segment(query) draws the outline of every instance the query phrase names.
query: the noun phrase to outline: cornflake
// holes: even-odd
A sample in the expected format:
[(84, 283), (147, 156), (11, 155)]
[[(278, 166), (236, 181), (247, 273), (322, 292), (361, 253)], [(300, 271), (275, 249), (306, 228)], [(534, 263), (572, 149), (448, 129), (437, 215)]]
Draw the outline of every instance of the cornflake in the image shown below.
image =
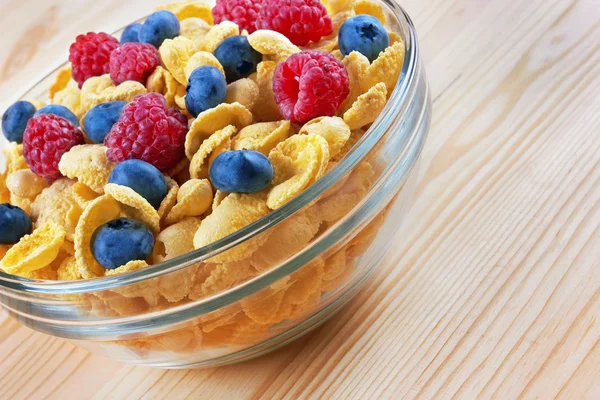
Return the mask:
[(259, 97), (257, 103), (261, 107), (255, 107), (254, 112), (255, 118), (260, 122), (264, 122), (281, 120), (282, 118), (279, 108), (276, 102), (273, 90), (273, 77), (278, 63), (271, 61), (263, 61), (258, 64), (257, 69), (256, 82), (259, 89)]
[(258, 87), (256, 83), (250, 79), (246, 78), (243, 78), (227, 85), (226, 97), (225, 98), (225, 103), (238, 103), (252, 111), (257, 103), (260, 95)]
[(148, 92), (153, 92), (162, 94), (165, 98), (168, 107), (172, 107), (175, 106), (175, 97), (180, 87), (180, 85), (170, 72), (165, 69), (161, 66), (157, 66), (153, 73), (148, 77), (146, 85)]
[(108, 182), (111, 173), (115, 164), (108, 160), (106, 156), (106, 149), (104, 145), (98, 144), (91, 145), (87, 144), (75, 146), (62, 156), (59, 165), (59, 169), (62, 174), (70, 179), (74, 179), (100, 194), (104, 194), (104, 187)]
[(197, 50), (194, 42), (184, 37), (179, 36), (174, 39), (166, 39), (162, 44), (159, 49), (160, 56), (163, 64), (166, 68), (179, 83), (186, 86), (188, 81), (186, 74), (185, 69), (192, 56)]
[(81, 109), (84, 114), (95, 106), (102, 103), (116, 101), (131, 102), (136, 96), (147, 92), (146, 88), (141, 83), (133, 81), (125, 81), (116, 87), (108, 74), (107, 74), (97, 77), (93, 77), (86, 80), (81, 89)]
[(344, 114), (343, 118), (347, 125), (353, 130), (363, 127), (375, 121), (386, 105), (387, 99), (387, 91), (384, 83), (378, 83), (357, 99), (349, 110)]
[(257, 151), (268, 157), (271, 150), (277, 146), (281, 142), (287, 139), (294, 133), (290, 122), (286, 120), (282, 121), (257, 123), (244, 128), (234, 137), (232, 146), (233, 150), (252, 150)]
[(396, 42), (379, 55), (377, 59), (366, 69), (361, 89), (365, 92), (374, 87), (379, 83), (384, 83), (388, 95), (391, 95), (396, 85), (401, 73), (405, 54), (404, 45), (402, 42)]
[(180, 36), (185, 37), (193, 41), (196, 46), (196, 48), (200, 48), (201, 43), (211, 27), (207, 22), (202, 19), (196, 18), (188, 18), (180, 22)]
[(167, 216), (177, 201), (177, 195), (179, 190), (179, 186), (176, 181), (168, 176), (164, 176), (167, 183), (167, 194), (161, 203), (158, 210), (158, 214), (160, 219), (162, 225)]
[(354, 6), (354, 11), (357, 15), (364, 14), (370, 15), (378, 19), (382, 24), (386, 24), (386, 16), (381, 5), (371, 0), (356, 0)]
[(73, 180), (62, 178), (52, 183), (39, 194), (31, 204), (31, 218), (39, 226), (51, 222), (62, 226), (66, 233), (66, 239), (73, 241), (78, 218), (82, 212), (82, 208), (76, 199), (73, 190), (75, 183)]
[(160, 230), (160, 218), (157, 211), (146, 199), (129, 187), (110, 183), (105, 186), (105, 193), (109, 195), (122, 205), (123, 212), (127, 217), (141, 221), (151, 229), (156, 235)]
[(37, 176), (30, 169), (23, 169), (11, 173), (6, 179), (6, 187), (14, 195), (32, 200), (44, 189), (49, 185), (43, 178)]
[(238, 36), (240, 33), (238, 25), (232, 22), (228, 21), (224, 21), (219, 24), (214, 26), (207, 32), (202, 41), (198, 50), (206, 51), (212, 54), (220, 44), (226, 39), (233, 36)]
[(190, 176), (194, 179), (206, 179), (209, 175), (209, 169), (213, 159), (221, 153), (225, 151), (231, 150), (231, 139), (237, 132), (236, 126), (230, 125), (213, 134), (204, 141), (192, 159), (190, 166)]
[(70, 80), (65, 88), (56, 92), (52, 98), (50, 99), (52, 104), (57, 104), (62, 105), (66, 107), (74, 113), (78, 119), (82, 118), (87, 111), (82, 105), (81, 95), (82, 93), (75, 81)]
[(304, 125), (300, 131), (300, 134), (314, 134), (322, 137), (328, 142), (330, 157), (333, 157), (337, 156), (350, 138), (351, 131), (347, 124), (340, 118), (336, 117), (320, 117), (310, 121)]
[(204, 51), (199, 51), (192, 55), (189, 59), (184, 68), (185, 80), (186, 85), (192, 73), (198, 68), (204, 66), (211, 66), (216, 68), (220, 70), (223, 75), (225, 75), (225, 72), (222, 66), (216, 57), (212, 54), (208, 52)]
[(53, 99), (57, 93), (65, 89), (72, 80), (72, 68), (70, 63), (57, 72), (55, 79), (55, 82), (51, 84), (48, 90), (48, 98)]
[(170, 225), (179, 221), (186, 217), (196, 217), (201, 215), (210, 209), (213, 201), (213, 194), (212, 187), (209, 181), (205, 179), (191, 179), (181, 186), (177, 195), (177, 203), (172, 209), (166, 218), (166, 224)]
[(357, 98), (364, 93), (362, 80), (364, 79), (366, 72), (370, 65), (368, 58), (355, 50), (348, 55), (342, 61), (348, 73), (349, 79), (349, 85), (350, 91), (348, 96), (340, 108), (342, 114), (352, 107)]
[(211, 25), (213, 24), (213, 17), (211, 11), (211, 5), (203, 2), (195, 1), (186, 1), (188, 2), (172, 3), (157, 6), (154, 11), (166, 10), (171, 12), (176, 15), (179, 20), (182, 21), (192, 18), (197, 18), (202, 20)]
[(273, 56), (273, 60), (278, 63), (286, 60), (291, 55), (301, 52), (301, 49), (292, 43), (287, 37), (280, 33), (269, 30), (258, 30), (248, 36), (248, 40), (251, 46), (260, 53), (267, 56)]

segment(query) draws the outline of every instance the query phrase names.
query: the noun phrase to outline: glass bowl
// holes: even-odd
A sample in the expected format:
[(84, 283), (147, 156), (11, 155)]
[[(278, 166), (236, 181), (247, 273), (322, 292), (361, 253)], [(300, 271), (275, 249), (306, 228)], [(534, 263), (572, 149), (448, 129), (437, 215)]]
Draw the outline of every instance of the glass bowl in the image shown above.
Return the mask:
[[(0, 303), (21, 323), (40, 332), (68, 339), (93, 352), (126, 362), (161, 368), (181, 368), (215, 366), (249, 359), (281, 347), (319, 326), (347, 303), (376, 269), (394, 241), (395, 235), (410, 208), (421, 152), (430, 126), (431, 102), (414, 27), (406, 13), (392, 0), (383, 3), (387, 16), (387, 28), (401, 37), (405, 45), (405, 57), (401, 77), (383, 112), (354, 146), (325, 176), (288, 203), (246, 227), (203, 248), (143, 269), (123, 274), (79, 281), (55, 281), (26, 279), (0, 273)], [(29, 100), (43, 99), (58, 70), (45, 78), (21, 98)], [(162, 243), (161, 252), (174, 243)]]

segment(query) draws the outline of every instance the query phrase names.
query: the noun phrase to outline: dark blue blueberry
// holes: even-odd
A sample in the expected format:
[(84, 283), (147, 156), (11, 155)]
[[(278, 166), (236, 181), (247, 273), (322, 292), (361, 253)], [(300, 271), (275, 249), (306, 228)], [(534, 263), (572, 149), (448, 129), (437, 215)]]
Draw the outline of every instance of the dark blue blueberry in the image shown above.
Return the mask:
[(18, 101), (9, 107), (3, 115), (2, 120), (2, 130), (8, 141), (22, 143), (23, 139), (23, 134), (27, 125), (28, 121), (32, 118), (36, 111), (36, 108), (30, 102), (24, 101)]
[(111, 183), (129, 187), (147, 200), (154, 208), (158, 209), (162, 201), (165, 197), (167, 193), (167, 184), (164, 175), (154, 166), (146, 162), (136, 159), (132, 159), (117, 164), (111, 173), (109, 179), (109, 183)]
[(139, 32), (142, 25), (143, 24), (137, 23), (132, 23), (126, 27), (121, 35), (120, 42), (122, 44), (133, 42), (139, 42)]
[(223, 192), (236, 193), (257, 193), (267, 188), (273, 179), (273, 168), (271, 163), (268, 158), (261, 153), (249, 150), (226, 151), (215, 158), (210, 168), (210, 178), (213, 186)]
[(47, 114), (51, 114), (56, 115), (63, 118), (67, 120), (77, 127), (80, 125), (79, 121), (73, 112), (66, 107), (61, 105), (55, 104), (51, 104), (46, 106), (45, 106), (38, 110), (33, 116), (37, 116)]
[(339, 32), (338, 40), (340, 50), (343, 55), (348, 55), (353, 51), (357, 51), (363, 54), (372, 62), (377, 58), (379, 54), (389, 46), (389, 35), (381, 23), (376, 18), (369, 15), (359, 15), (347, 20), (342, 26)]
[(219, 60), (225, 71), (228, 83), (247, 77), (257, 71), (257, 66), (262, 60), (262, 55), (251, 47), (246, 36), (234, 36), (226, 39), (218, 46), (214, 52), (215, 57)]
[(30, 218), (21, 208), (7, 204), (0, 204), (0, 244), (6, 244), (10, 245), (18, 243), (22, 237), (32, 232), (32, 222)]
[(207, 110), (215, 107), (224, 102), (226, 94), (227, 83), (221, 71), (215, 67), (209, 66), (202, 66), (193, 71), (189, 79), (186, 91), (186, 109), (195, 117)]
[(167, 39), (172, 39), (179, 35), (180, 29), (180, 23), (176, 16), (171, 12), (162, 10), (164, 11), (158, 11), (150, 15), (142, 25), (139, 31), (139, 41), (143, 43), (149, 43), (153, 45), (157, 48)]
[(147, 259), (153, 251), (154, 245), (154, 237), (150, 229), (144, 224), (136, 220), (124, 218), (120, 218), (111, 221), (99, 227), (94, 233), (91, 240), (91, 249), (94, 256), (98, 263), (106, 269), (115, 269), (125, 265), (130, 261)]
[(113, 126), (119, 119), (126, 103), (122, 101), (116, 101), (112, 102), (102, 103), (92, 108), (86, 115), (83, 122), (85, 132), (92, 141), (96, 143), (103, 143), (105, 138)]

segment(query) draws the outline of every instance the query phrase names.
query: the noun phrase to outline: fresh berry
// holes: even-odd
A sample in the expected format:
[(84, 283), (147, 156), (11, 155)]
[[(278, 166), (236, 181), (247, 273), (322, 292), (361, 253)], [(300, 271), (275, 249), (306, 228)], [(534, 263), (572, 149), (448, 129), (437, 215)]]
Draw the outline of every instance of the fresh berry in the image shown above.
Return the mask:
[(154, 236), (148, 227), (140, 221), (124, 218), (120, 218), (111, 221), (97, 228), (92, 237), (91, 242), (91, 250), (97, 262), (106, 269), (115, 269), (125, 265), (130, 261), (141, 260), (146, 260), (151, 254), (154, 248)]
[(304, 46), (311, 42), (317, 42), (322, 38), (329, 35), (333, 32), (333, 25), (325, 7), (319, 0), (264, 0), (257, 19), (256, 25), (258, 29), (267, 29), (276, 31), (283, 34), (293, 43), (299, 46)]
[(127, 43), (116, 49), (110, 54), (110, 75), (113, 82), (117, 85), (129, 80), (144, 83), (149, 75), (154, 71), (156, 67), (160, 65), (161, 60), (158, 51), (154, 46), (144, 43)]
[(184, 157), (184, 145), (187, 132), (187, 120), (174, 110), (168, 110), (163, 96), (156, 93), (149, 93), (138, 96), (124, 108), (122, 115), (119, 120), (112, 128), (105, 140), (108, 159), (114, 162), (121, 162), (131, 159), (140, 159), (153, 165), (161, 171), (165, 171), (176, 166), (179, 161)]
[(30, 102), (24, 101), (18, 101), (10, 106), (2, 116), (2, 131), (7, 140), (13, 142), (22, 143), (23, 139), (23, 135), (28, 122), (32, 118), (36, 111), (36, 108)]
[(122, 44), (134, 42), (139, 42), (139, 32), (142, 25), (143, 24), (137, 23), (132, 23), (126, 27), (121, 35), (120, 42)]
[(217, 0), (217, 3), (212, 10), (214, 21), (217, 24), (227, 20), (235, 23), (239, 26), (240, 30), (246, 30), (250, 33), (256, 32), (256, 22), (263, 0)]
[(381, 23), (375, 17), (368, 15), (358, 15), (347, 20), (342, 26), (339, 32), (338, 39), (340, 51), (346, 56), (353, 51), (357, 51), (363, 54), (372, 62), (378, 57), (378, 55), (388, 47), (390, 42), (388, 33)]
[(234, 36), (226, 39), (218, 46), (214, 52), (215, 56), (223, 67), (225, 71), (228, 83), (247, 77), (257, 71), (257, 66), (262, 60), (262, 55), (251, 47), (246, 36)]
[(218, 105), (224, 102), (226, 95), (226, 89), (227, 83), (221, 71), (213, 66), (202, 66), (193, 71), (189, 78), (186, 90), (186, 97), (185, 99), (187, 111), (196, 117), (201, 113)]
[(139, 41), (143, 43), (149, 43), (157, 48), (167, 39), (172, 39), (179, 35), (180, 29), (180, 23), (176, 16), (171, 12), (163, 10), (151, 14), (142, 25), (139, 32)]
[(32, 222), (30, 218), (21, 208), (7, 204), (0, 204), (0, 244), (5, 245), (17, 244), (22, 237), (32, 232)]
[(102, 103), (92, 108), (86, 115), (83, 122), (85, 133), (94, 143), (103, 143), (106, 137), (113, 126), (119, 119), (122, 113), (126, 103), (122, 101), (116, 101), (112, 102)]
[(160, 205), (167, 193), (167, 184), (164, 175), (154, 166), (144, 161), (132, 159), (123, 162), (116, 165), (109, 178), (109, 183), (116, 184), (129, 187), (147, 200), (154, 208), (158, 209)]
[(27, 163), (32, 171), (37, 175), (49, 181), (57, 179), (62, 176), (58, 168), (59, 162), (63, 154), (67, 152), (74, 146), (84, 144), (84, 140), (83, 133), (69, 121), (59, 116), (51, 114), (46, 114), (35, 117), (29, 120), (24, 134), (23, 143), (23, 154)]
[(223, 192), (232, 193), (257, 193), (267, 188), (273, 179), (273, 166), (266, 156), (256, 151), (249, 150), (226, 151), (217, 156), (211, 165), (210, 170), (210, 179), (214, 187)]
[(78, 119), (74, 113), (66, 107), (62, 105), (56, 104), (51, 104), (43, 107), (34, 114), (34, 118), (40, 115), (51, 114), (59, 116), (66, 119), (70, 122), (77, 127), (79, 127), (80, 123)]
[(69, 60), (72, 65), (72, 77), (81, 87), (85, 81), (91, 77), (99, 76), (109, 73), (109, 61), (111, 52), (119, 46), (119, 41), (111, 35), (104, 33), (95, 33), (91, 32), (84, 35), (77, 36), (76, 40), (70, 47), (70, 51)]
[(336, 111), (349, 94), (349, 81), (348, 74), (343, 64), (329, 53), (318, 51), (304, 51), (291, 56), (284, 62), (278, 65), (273, 78), (273, 88), (280, 111), (285, 118), (295, 123), (303, 124), (317, 117), (335, 115)]

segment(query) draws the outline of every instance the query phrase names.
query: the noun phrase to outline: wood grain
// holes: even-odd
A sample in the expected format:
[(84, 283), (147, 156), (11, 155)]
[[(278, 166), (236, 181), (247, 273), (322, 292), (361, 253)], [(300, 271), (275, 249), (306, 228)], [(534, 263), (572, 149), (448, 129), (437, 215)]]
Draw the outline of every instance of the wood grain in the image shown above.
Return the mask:
[[(24, 329), (0, 310), (0, 399), (74, 398), (227, 398), (231, 399), (326, 398), (405, 398), (600, 399), (600, 94), (600, 3), (596, 0), (404, 0), (404, 4), (417, 26), (435, 102), (433, 126), (424, 152), (415, 205), (396, 243), (378, 273), (343, 311), (318, 331), (271, 355), (238, 365), (208, 370), (166, 371), (128, 366), (87, 353), (65, 341)], [(66, 57), (68, 46), (75, 34), (90, 30), (114, 30), (163, 1), (127, 2), (118, 1), (6, 0), (0, 18), (0, 85), (3, 107), (25, 88)]]

